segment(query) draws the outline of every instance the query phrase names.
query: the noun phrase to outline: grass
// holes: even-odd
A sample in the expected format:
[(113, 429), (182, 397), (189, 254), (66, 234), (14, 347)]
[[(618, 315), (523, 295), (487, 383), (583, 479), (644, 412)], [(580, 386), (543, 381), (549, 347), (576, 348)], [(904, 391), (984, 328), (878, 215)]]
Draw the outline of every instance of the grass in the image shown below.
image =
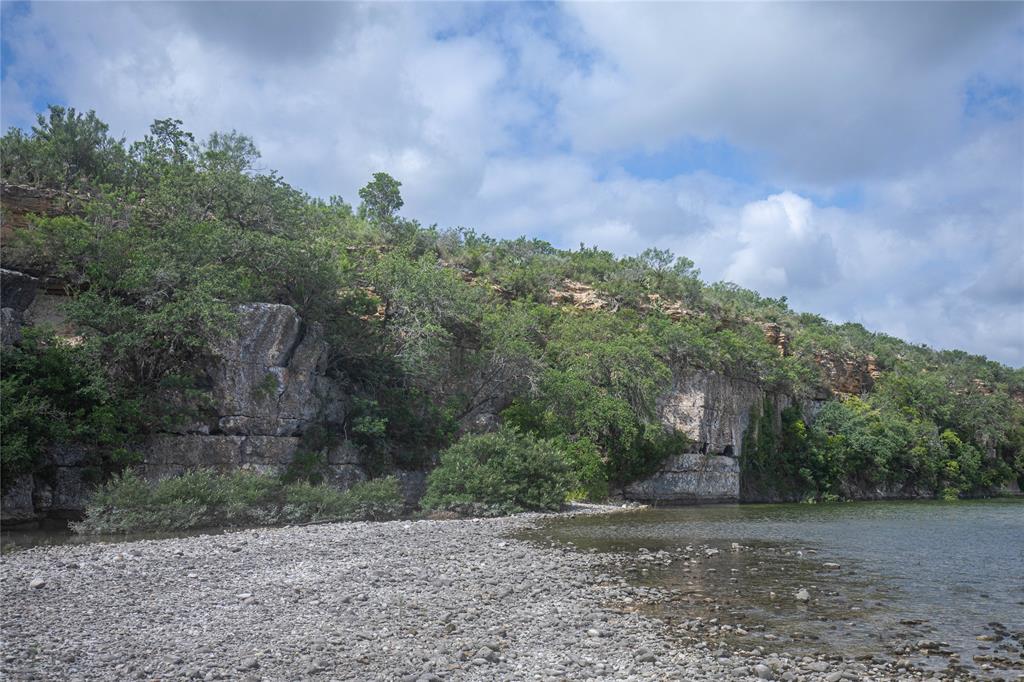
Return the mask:
[(84, 534), (116, 534), (136, 532), (171, 531), (205, 528), (364, 520), (387, 520), (399, 517), (403, 509), (403, 499), (396, 479), (390, 477), (359, 483), (345, 491), (306, 482), (286, 482), (277, 477), (244, 471), (220, 473), (209, 470), (198, 470), (150, 483), (131, 470), (113, 478), (98, 489), (87, 506), (85, 520), (72, 526), (76, 532)]

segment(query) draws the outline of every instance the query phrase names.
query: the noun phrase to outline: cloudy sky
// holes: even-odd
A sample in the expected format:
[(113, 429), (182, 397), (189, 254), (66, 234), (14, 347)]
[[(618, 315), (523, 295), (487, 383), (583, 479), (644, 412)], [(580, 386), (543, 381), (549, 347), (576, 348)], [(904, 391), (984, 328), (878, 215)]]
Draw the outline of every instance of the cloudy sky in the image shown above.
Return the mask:
[(500, 237), (537, 236), (569, 248), (586, 241), (626, 255), (654, 244), (694, 258), (707, 280), (727, 279), (772, 296), (787, 295), (793, 306), (935, 346), (965, 348), (1017, 366), (1024, 365), (1024, 3), (573, 4), (2, 3), (2, 126), (28, 126), (48, 102), (96, 110), (118, 136), (139, 137), (154, 118), (177, 117), (199, 135), (233, 128), (255, 137), (266, 164), (309, 193), (354, 199), (373, 171), (386, 170), (403, 182), (407, 216), (444, 227), (462, 225)]

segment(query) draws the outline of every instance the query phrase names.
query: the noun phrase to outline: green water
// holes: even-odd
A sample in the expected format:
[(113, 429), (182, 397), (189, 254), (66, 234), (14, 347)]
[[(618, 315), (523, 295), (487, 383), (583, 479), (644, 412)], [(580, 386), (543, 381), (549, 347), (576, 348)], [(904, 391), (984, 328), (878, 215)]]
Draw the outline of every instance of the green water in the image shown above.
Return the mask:
[(3, 554), (38, 547), (100, 543), (123, 543), (144, 540), (155, 540), (220, 534), (231, 529), (205, 529), (159, 532), (148, 532), (112, 535), (80, 535), (71, 531), (66, 522), (51, 522), (41, 528), (27, 529), (4, 529), (0, 534), (0, 550)]
[[(672, 623), (699, 616), (747, 628), (750, 635), (725, 637), (723, 643), (733, 647), (752, 646), (798, 654), (827, 653), (855, 657), (907, 658), (926, 668), (961, 667), (978, 676), (1016, 678), (1024, 673), (1024, 499), (953, 502), (881, 502), (820, 505), (726, 505), (652, 509), (629, 513), (561, 519), (549, 523), (534, 537), (573, 544), (584, 550), (639, 552), (640, 548), (672, 553), (672, 565), (627, 573), (633, 582), (678, 590), (672, 601), (649, 609)], [(923, 640), (942, 644), (926, 656), (917, 645)], [(813, 597), (806, 603), (793, 598), (804, 587)], [(702, 546), (721, 550), (708, 557)]]

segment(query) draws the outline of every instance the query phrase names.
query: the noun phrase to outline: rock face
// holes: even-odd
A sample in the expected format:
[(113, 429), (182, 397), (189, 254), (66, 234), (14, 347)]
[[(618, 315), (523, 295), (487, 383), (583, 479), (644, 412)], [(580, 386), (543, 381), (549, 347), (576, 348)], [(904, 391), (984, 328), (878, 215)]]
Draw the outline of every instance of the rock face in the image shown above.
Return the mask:
[(39, 283), (38, 278), (16, 271), (0, 268), (0, 346), (8, 346), (21, 341), (21, 327), (25, 322), (25, 312), (34, 301)]
[[(255, 303), (238, 307), (238, 332), (227, 336), (215, 346), (206, 373), (210, 388), (210, 406), (198, 420), (173, 427), (174, 432), (155, 435), (144, 446), (145, 459), (141, 468), (147, 477), (155, 479), (202, 467), (226, 470), (245, 468), (266, 472), (278, 472), (287, 467), (300, 449), (303, 433), (314, 424), (339, 425), (344, 415), (344, 397), (339, 387), (324, 373), (328, 348), (319, 324), (306, 325), (291, 306), (279, 304)], [(361, 477), (353, 471), (359, 467), (349, 457), (341, 462), (332, 457), (329, 466), (339, 480), (347, 481)]]
[[(146, 444), (143, 464), (138, 468), (144, 476), (152, 480), (181, 474), (190, 470), (205, 468), (226, 472), (242, 469), (265, 473), (279, 473), (291, 463), (301, 446), (301, 438), (292, 436), (244, 435), (161, 434), (153, 437)], [(367, 477), (359, 463), (333, 462), (329, 464), (329, 479), (332, 484), (345, 488)]]
[(73, 446), (54, 446), (46, 453), (44, 464), (36, 475), (28, 474), (21, 476), (10, 485), (0, 502), (3, 525), (19, 524), (33, 522), (45, 517), (63, 519), (76, 518), (80, 515), (91, 487), (86, 462), (88, 452), (82, 448)]
[(683, 368), (675, 368), (672, 388), (659, 400), (659, 410), (663, 424), (686, 434), (697, 453), (721, 455), (737, 458), (741, 456), (743, 435), (749, 427), (752, 407), (761, 405), (766, 395), (763, 389), (755, 383), (713, 372)]
[(735, 457), (687, 453), (670, 457), (655, 475), (635, 482), (626, 487), (625, 494), (629, 499), (653, 503), (680, 504), (707, 502), (738, 502), (740, 491), (740, 473), (739, 460)]
[[(345, 413), (345, 397), (339, 386), (325, 374), (328, 348), (320, 325), (304, 323), (293, 308), (287, 305), (259, 303), (239, 306), (237, 333), (228, 335), (214, 349), (205, 369), (209, 397), (208, 406), (196, 418), (150, 437), (138, 446), (144, 458), (139, 472), (153, 480), (201, 467), (227, 471), (241, 468), (270, 473), (284, 471), (302, 448), (302, 436), (313, 424), (339, 429)], [(82, 514), (89, 489), (85, 451), (55, 447), (38, 476), (24, 476), (10, 485), (1, 503), (4, 524), (31, 522), (47, 517), (70, 517)], [(3, 271), (4, 339), (20, 334), (21, 315), (36, 308), (35, 278), (9, 271)], [(356, 449), (339, 447), (330, 452), (327, 467), (328, 481), (343, 489), (366, 478)], [(16, 324), (10, 332), (5, 322), (9, 316)]]
[(843, 395), (863, 395), (871, 390), (875, 381), (880, 376), (875, 357), (871, 355), (851, 358), (824, 353), (820, 353), (815, 356), (815, 361), (822, 370), (825, 383), (833, 393)]
[[(763, 414), (769, 418), (777, 432), (780, 428), (782, 410), (794, 403), (791, 396), (769, 392), (754, 382), (703, 370), (675, 368), (673, 386), (658, 402), (658, 410), (664, 424), (686, 434), (690, 442), (687, 452), (673, 456), (653, 475), (627, 485), (623, 492), (627, 499), (656, 504), (687, 504), (717, 502), (737, 502), (744, 499), (740, 464), (743, 453), (743, 439), (757, 434)], [(814, 410), (817, 403), (808, 403), (803, 410)]]
[[(294, 309), (287, 305), (258, 303), (241, 306), (238, 310), (240, 334), (229, 336), (213, 350), (216, 358), (209, 371), (217, 422), (212, 431), (232, 435), (299, 436), (325, 409), (328, 401), (338, 397), (336, 387), (324, 374), (328, 349), (320, 324), (305, 325)], [(326, 417), (338, 421), (342, 415), (333, 404)]]
[(77, 213), (80, 202), (75, 196), (58, 190), (6, 183), (0, 183), (0, 236), (6, 240), (14, 230), (30, 227), (30, 215), (50, 217)]
[[(713, 372), (678, 367), (674, 371), (673, 385), (659, 402), (659, 410), (663, 424), (686, 434), (691, 444), (688, 452), (671, 457), (656, 474), (626, 486), (623, 494), (629, 499), (654, 503), (681, 503), (738, 501), (740, 497), (740, 462), (744, 436), (768, 396), (762, 388), (755, 383)], [(772, 397), (771, 404), (783, 404)]]

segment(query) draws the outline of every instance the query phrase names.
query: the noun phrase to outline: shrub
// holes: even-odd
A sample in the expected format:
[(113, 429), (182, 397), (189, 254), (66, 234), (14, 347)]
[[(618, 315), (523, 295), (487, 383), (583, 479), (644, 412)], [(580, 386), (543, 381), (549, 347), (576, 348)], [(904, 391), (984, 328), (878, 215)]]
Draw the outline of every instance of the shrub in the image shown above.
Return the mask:
[(45, 451), (52, 445), (71, 443), (84, 446), (94, 455), (90, 464), (111, 470), (130, 460), (127, 449), (130, 440), (142, 427), (140, 400), (129, 397), (126, 392), (110, 381), (92, 347), (73, 344), (46, 331), (26, 327), (21, 345), (2, 349), (3, 376), (0, 382), (0, 432), (4, 443), (0, 451), (1, 476), (5, 488), (23, 474), (36, 472), (43, 463)]
[(147, 482), (132, 470), (115, 476), (97, 490), (87, 506), (85, 520), (73, 527), (77, 532), (89, 534), (152, 531), (173, 531), (197, 528), (241, 526), (281, 523), (302, 523), (351, 520), (383, 520), (397, 518), (404, 507), (397, 480), (391, 478), (359, 483), (346, 491), (302, 481), (285, 483), (281, 478), (245, 471), (219, 473), (209, 470), (197, 470), (153, 483)]
[(568, 495), (569, 500), (581, 500), (600, 501), (606, 499), (609, 494), (609, 486), (604, 462), (596, 445), (586, 437), (573, 441), (569, 441), (564, 437), (560, 437), (554, 440), (563, 452), (570, 471), (571, 481), (571, 489)]
[(493, 515), (532, 510), (557, 510), (562, 506), (569, 491), (572, 475), (563, 453), (552, 443), (506, 427), (496, 433), (463, 436), (457, 443), (441, 453), (440, 464), (430, 475), (426, 494), (420, 504), (426, 509), (448, 509), (476, 514)]
[(397, 479), (392, 476), (356, 484), (346, 492), (346, 502), (349, 506), (347, 512), (349, 518), (365, 520), (381, 520), (394, 519), (401, 515), (404, 505), (404, 499)]

